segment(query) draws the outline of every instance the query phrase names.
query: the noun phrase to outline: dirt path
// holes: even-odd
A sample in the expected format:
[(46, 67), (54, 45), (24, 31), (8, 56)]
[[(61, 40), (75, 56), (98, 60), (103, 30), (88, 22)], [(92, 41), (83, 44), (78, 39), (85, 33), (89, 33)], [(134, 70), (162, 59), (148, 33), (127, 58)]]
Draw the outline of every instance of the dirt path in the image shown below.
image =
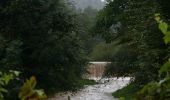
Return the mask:
[(70, 97), (70, 100), (117, 100), (117, 99), (112, 97), (112, 93), (121, 88), (125, 86), (129, 83), (130, 79), (131, 78), (120, 78), (118, 79), (114, 78), (110, 78), (109, 77), (109, 81), (107, 81), (108, 79), (102, 79), (101, 82), (103, 81), (104, 82), (105, 80), (105, 83), (103, 83), (95, 85), (87, 86), (83, 89), (74, 94), (70, 93), (62, 94), (64, 93), (56, 94), (53, 98), (47, 99), (50, 100), (68, 100), (68, 97)]

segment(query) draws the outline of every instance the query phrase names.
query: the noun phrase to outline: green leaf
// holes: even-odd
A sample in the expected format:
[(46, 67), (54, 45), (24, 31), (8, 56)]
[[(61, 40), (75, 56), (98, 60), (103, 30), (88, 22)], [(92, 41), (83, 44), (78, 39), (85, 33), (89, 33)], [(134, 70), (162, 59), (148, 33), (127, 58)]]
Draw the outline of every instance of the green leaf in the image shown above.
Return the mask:
[(160, 82), (162, 84), (169, 82), (167, 83), (170, 83), (170, 77), (165, 77), (167, 78), (163, 78), (165, 79)]
[(4, 81), (0, 78), (0, 85), (4, 86), (5, 85)]
[(159, 25), (159, 29), (164, 33), (162, 34), (166, 35), (168, 30), (168, 24), (164, 22), (161, 22)]
[(159, 23), (161, 19), (160, 16), (159, 12), (158, 14), (157, 12), (155, 15), (155, 20)]
[(47, 98), (47, 96), (45, 94), (44, 90), (39, 90), (35, 89), (36, 83), (37, 85), (36, 79), (33, 75), (29, 80), (26, 80), (26, 81), (21, 88), (20, 92), (19, 93), (19, 98), (22, 100), (28, 100), (26, 99), (30, 98), (30, 100), (41, 100)]
[(170, 61), (167, 61), (161, 68), (159, 71), (160, 76), (161, 75), (166, 72), (170, 70)]
[(156, 13), (155, 16), (158, 17), (162, 14), (159, 13)]
[(19, 76), (21, 72), (12, 70), (9, 71), (12, 73), (14, 73), (15, 76)]
[(43, 89), (39, 89), (41, 90), (35, 90), (41, 100), (42, 99), (47, 98), (47, 97)]
[(26, 81), (21, 88), (19, 95), (19, 97), (21, 100), (25, 100), (26, 98), (31, 97), (34, 93), (34, 91), (33, 90), (36, 84), (36, 80), (32, 77), (31, 76), (30, 80), (26, 80)]
[(4, 78), (2, 78), (6, 85), (10, 82), (9, 81), (13, 79), (13, 75), (11, 74), (7, 74), (5, 73), (3, 77)]
[(0, 93), (1, 92), (7, 93), (8, 91), (5, 89), (1, 87), (0, 89)]

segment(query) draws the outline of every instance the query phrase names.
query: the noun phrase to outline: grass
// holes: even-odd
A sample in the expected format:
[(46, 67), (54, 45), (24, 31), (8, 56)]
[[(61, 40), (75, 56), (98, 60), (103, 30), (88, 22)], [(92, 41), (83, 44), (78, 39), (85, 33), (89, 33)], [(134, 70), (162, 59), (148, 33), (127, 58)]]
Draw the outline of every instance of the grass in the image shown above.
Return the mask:
[(126, 98), (123, 100), (133, 100), (134, 97), (137, 91), (140, 90), (139, 86), (134, 83), (130, 83), (130, 84), (123, 88), (119, 90), (118, 90), (112, 94), (114, 97), (119, 98)]

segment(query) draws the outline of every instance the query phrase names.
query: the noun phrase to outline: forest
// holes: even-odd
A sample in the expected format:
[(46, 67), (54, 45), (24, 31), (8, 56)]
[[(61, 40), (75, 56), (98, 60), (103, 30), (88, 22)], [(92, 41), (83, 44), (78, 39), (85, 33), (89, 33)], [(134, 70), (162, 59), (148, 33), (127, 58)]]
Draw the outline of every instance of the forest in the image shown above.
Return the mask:
[[(104, 1), (96, 0), (89, 1), (63, 0), (0, 0), (0, 80), (0, 100), (45, 100), (57, 93), (62, 91), (77, 91), (83, 88), (87, 85), (99, 84), (91, 80), (82, 78), (84, 73), (88, 73), (87, 66), (90, 61), (107, 61), (112, 63), (106, 66), (103, 77), (131, 77), (130, 83), (126, 86), (112, 93), (112, 96), (123, 100), (170, 100), (170, 33), (169, 29), (170, 19), (170, 2), (167, 0), (108, 0)], [(67, 100), (72, 100), (69, 96)]]
[[(169, 49), (170, 35), (168, 26), (170, 13), (170, 3), (165, 0), (115, 0), (113, 1), (109, 0), (104, 9), (100, 10), (98, 15), (96, 24), (94, 28), (95, 32), (102, 36), (106, 42), (114, 44), (111, 47), (113, 51), (112, 55), (108, 54), (112, 64), (108, 67), (106, 71), (106, 75), (111, 76), (118, 76), (116, 77), (125, 76), (123, 77), (129, 76), (134, 77), (131, 83), (126, 87), (112, 94), (117, 97), (118, 97), (122, 100), (169, 100), (169, 81), (169, 70), (170, 66), (169, 59)], [(97, 48), (95, 52), (98, 52)]]

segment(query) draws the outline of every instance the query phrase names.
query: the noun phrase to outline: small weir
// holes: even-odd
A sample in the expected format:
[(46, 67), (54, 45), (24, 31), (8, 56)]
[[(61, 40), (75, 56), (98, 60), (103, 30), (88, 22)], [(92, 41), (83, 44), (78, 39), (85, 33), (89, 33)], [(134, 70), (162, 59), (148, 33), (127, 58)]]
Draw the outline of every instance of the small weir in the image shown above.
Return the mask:
[(89, 62), (88, 67), (88, 69), (87, 69), (89, 73), (85, 74), (83, 77), (88, 79), (92, 79), (98, 81), (99, 83), (100, 84), (86, 86), (85, 88), (75, 93), (70, 92), (64, 93), (58, 93), (52, 98), (51, 98), (47, 100), (119, 100), (116, 98), (112, 97), (112, 93), (119, 89), (123, 88), (125, 86), (130, 82), (130, 78), (129, 77), (123, 78), (102, 78), (105, 68), (111, 62)]
[(94, 80), (98, 80), (102, 78), (104, 72), (107, 65), (111, 63), (112, 62), (89, 62), (87, 69), (88, 73), (86, 75), (85, 73), (85, 78)]
[(87, 70), (89, 73), (86, 74), (86, 78), (96, 80), (101, 79), (105, 70), (105, 68), (106, 68), (108, 64), (112, 63), (110, 62), (89, 62)]

